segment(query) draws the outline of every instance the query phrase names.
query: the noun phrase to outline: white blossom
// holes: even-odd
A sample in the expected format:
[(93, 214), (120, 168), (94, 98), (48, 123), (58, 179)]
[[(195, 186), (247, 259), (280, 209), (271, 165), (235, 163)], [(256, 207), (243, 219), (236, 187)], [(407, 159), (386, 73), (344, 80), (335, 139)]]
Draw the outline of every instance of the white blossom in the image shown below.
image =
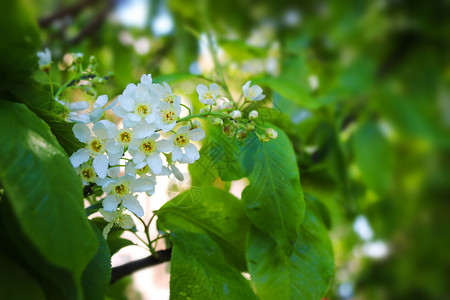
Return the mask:
[(199, 96), (199, 101), (204, 104), (207, 105), (214, 105), (216, 104), (216, 100), (220, 92), (220, 87), (216, 84), (212, 83), (214, 84), (210, 84), (209, 89), (206, 85), (202, 84), (198, 84), (196, 88), (196, 90)]
[(257, 85), (249, 86), (251, 85), (251, 81), (248, 81), (242, 88), (245, 98), (249, 101), (259, 101), (264, 99), (266, 95), (262, 94), (263, 92), (262, 88)]
[(42, 69), (49, 68), (51, 63), (51, 53), (49, 49), (47, 48), (45, 48), (43, 52), (41, 51), (37, 52), (38, 62), (40, 68)]
[(194, 144), (190, 143), (190, 141), (197, 141), (203, 139), (205, 136), (205, 132), (200, 128), (189, 130), (189, 126), (183, 126), (177, 129), (176, 134), (172, 135), (169, 139), (173, 145), (172, 154), (172, 160), (181, 162), (192, 163), (197, 160), (198, 160), (200, 156), (198, 150)]

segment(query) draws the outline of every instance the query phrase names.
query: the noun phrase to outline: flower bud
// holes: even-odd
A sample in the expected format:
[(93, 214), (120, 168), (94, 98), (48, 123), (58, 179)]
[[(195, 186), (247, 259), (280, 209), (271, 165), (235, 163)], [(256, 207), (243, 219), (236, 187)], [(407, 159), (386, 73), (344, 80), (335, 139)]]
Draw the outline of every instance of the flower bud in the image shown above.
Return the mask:
[(259, 117), (257, 116), (259, 115), (257, 111), (256, 110), (252, 110), (249, 114), (248, 116), (249, 120), (254, 120)]
[(229, 137), (231, 137), (235, 134), (236, 130), (235, 126), (234, 125), (229, 123), (229, 124), (224, 125), (222, 130), (225, 135)]
[(77, 63), (81, 63), (83, 59), (83, 53), (74, 53), (73, 56), (74, 61)]
[(193, 122), (192, 120), (192, 124), (190, 128), (192, 131), (192, 129), (201, 128), (201, 124), (198, 120), (194, 120)]
[(213, 125), (215, 126), (219, 126), (219, 127), (223, 126), (223, 120), (219, 118), (214, 118), (212, 121)]
[(249, 123), (245, 125), (245, 129), (248, 131), (253, 131), (255, 127), (253, 123)]
[(271, 139), (276, 139), (278, 135), (277, 131), (272, 128), (267, 128), (265, 132), (267, 136)]
[(247, 131), (243, 130), (238, 130), (236, 134), (236, 139), (241, 141), (242, 140), (243, 140), (248, 136)]
[(233, 111), (232, 111), (230, 115), (232, 117), (230, 118), (237, 119), (241, 118), (242, 115), (240, 111), (239, 110), (235, 110)]
[(89, 63), (93, 65), (97, 64), (97, 58), (94, 56), (90, 56)]
[(229, 102), (223, 102), (221, 105), (221, 110), (229, 110), (233, 109), (233, 107), (231, 103)]
[(271, 139), (269, 137), (264, 134), (260, 136), (259, 135), (259, 140), (262, 142), (267, 142)]

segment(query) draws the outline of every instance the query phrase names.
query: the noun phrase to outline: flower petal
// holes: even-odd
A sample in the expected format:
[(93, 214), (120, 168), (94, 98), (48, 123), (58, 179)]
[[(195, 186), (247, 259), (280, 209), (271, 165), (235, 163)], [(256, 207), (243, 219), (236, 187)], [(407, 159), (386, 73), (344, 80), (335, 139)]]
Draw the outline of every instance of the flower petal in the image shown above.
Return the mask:
[(98, 97), (96, 101), (95, 101), (93, 105), (94, 109), (101, 108), (106, 105), (106, 104), (108, 101), (108, 96), (106, 95), (102, 95)]
[(106, 212), (107, 211), (111, 212), (116, 210), (119, 204), (115, 196), (109, 195), (107, 196), (106, 196), (102, 204), (103, 204), (103, 208)]
[(134, 129), (133, 131), (136, 138), (143, 138), (148, 137), (153, 134), (156, 129), (156, 126), (152, 124), (144, 123), (143, 124), (137, 125)]
[(108, 166), (108, 158), (104, 155), (98, 155), (94, 158), (93, 163), (93, 167), (95, 171), (100, 178), (105, 178), (107, 174)]
[(194, 160), (194, 161), (199, 159), (200, 157), (199, 153), (195, 145), (193, 144), (188, 144), (185, 148), (186, 155), (190, 160)]
[(158, 174), (161, 172), (163, 164), (162, 165), (162, 161), (159, 155), (160, 154), (153, 153), (155, 154), (150, 155), (147, 160), (149, 166), (153, 172), (154, 174)]
[(216, 98), (218, 94), (219, 96), (220, 91), (220, 87), (216, 84), (212, 83), (211, 85), (210, 83), (209, 89), (212, 94), (213, 94)]
[(188, 132), (189, 130), (189, 126), (183, 126), (179, 128), (178, 127), (177, 134), (184, 134)]
[(191, 140), (196, 141), (201, 140), (205, 138), (205, 134), (204, 130), (200, 128), (195, 128), (197, 129), (194, 129), (189, 132), (189, 136)]
[(183, 154), (182, 150), (178, 146), (174, 146), (172, 150), (172, 160), (174, 161), (178, 161), (182, 158)]
[(157, 148), (158, 151), (167, 153), (171, 151), (173, 151), (172, 150), (174, 146), (172, 142), (168, 140), (160, 140), (156, 142)]
[(198, 84), (196, 88), (196, 90), (200, 98), (203, 98), (205, 93), (209, 92), (208, 91), (208, 89), (206, 85), (202, 84)]
[(92, 129), (96, 136), (97, 136), (104, 139), (111, 138), (115, 137), (117, 134), (117, 126), (113, 123), (107, 120), (102, 120), (94, 124), (93, 129)]
[(137, 199), (133, 197), (131, 197), (123, 201), (123, 206), (127, 208), (130, 211), (134, 213), (137, 217), (141, 217), (144, 215), (144, 211), (142, 207)]
[(246, 82), (244, 86), (242, 88), (243, 92), (246, 97), (249, 97), (249, 90), (251, 82), (252, 81), (247, 81), (249, 82)]
[(88, 102), (84, 101), (79, 101), (81, 102), (77, 102), (71, 103), (69, 105), (69, 110), (72, 111), (81, 111), (86, 109), (90, 106)]
[(73, 167), (77, 167), (86, 162), (89, 160), (90, 154), (89, 150), (88, 150), (84, 148), (78, 150), (74, 153), (72, 155), (70, 158), (70, 160), (72, 164)]
[(118, 98), (119, 105), (125, 110), (129, 112), (134, 111), (134, 107), (135, 105), (134, 101), (128, 96), (126, 95), (120, 95)]
[(92, 136), (89, 127), (86, 126), (88, 125), (77, 123), (79, 124), (75, 124), (72, 129), (76, 138), (80, 141), (86, 143), (91, 136)]

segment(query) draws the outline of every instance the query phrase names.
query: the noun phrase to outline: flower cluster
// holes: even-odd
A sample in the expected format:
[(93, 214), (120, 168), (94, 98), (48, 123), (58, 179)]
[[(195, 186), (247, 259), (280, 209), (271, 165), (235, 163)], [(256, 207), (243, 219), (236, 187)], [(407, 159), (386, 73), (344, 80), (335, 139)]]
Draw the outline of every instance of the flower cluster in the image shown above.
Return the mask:
[[(255, 122), (259, 115), (258, 110), (252, 110), (248, 112), (247, 117), (244, 116), (244, 112), (249, 109), (244, 109), (245, 105), (248, 104), (265, 99), (262, 88), (257, 85), (251, 85), (251, 81), (247, 81), (242, 88), (244, 100), (243, 103), (239, 106), (230, 101), (223, 101), (219, 109), (220, 113), (215, 114), (216, 118), (212, 119), (212, 124), (216, 126), (221, 126), (224, 134), (229, 137), (235, 137), (239, 140), (243, 140), (247, 137), (249, 132), (255, 132), (261, 142), (267, 142), (278, 137), (277, 131), (272, 128), (265, 128), (257, 125)], [(202, 84), (199, 84), (196, 89), (199, 97), (199, 101), (206, 105), (210, 106), (209, 112), (212, 112), (213, 106), (217, 104), (216, 100), (219, 96), (220, 89), (218, 85), (212, 84), (208, 87)], [(201, 112), (205, 113), (205, 108)], [(257, 129), (260, 129), (259, 133)]]
[[(94, 183), (101, 187), (106, 196), (102, 203), (103, 207), (100, 211), (109, 224), (104, 231), (105, 238), (113, 224), (126, 228), (131, 227), (129, 211), (139, 217), (143, 217), (144, 211), (137, 199), (138, 193), (145, 193), (151, 196), (155, 191), (156, 175), (173, 175), (182, 181), (183, 177), (176, 165), (180, 163), (193, 163), (200, 158), (198, 150), (192, 141), (198, 141), (206, 137), (198, 122), (194, 122), (187, 126), (181, 126), (174, 130), (180, 117), (181, 107), (181, 100), (179, 96), (174, 95), (170, 87), (166, 82), (162, 85), (153, 83), (150, 75), (143, 75), (139, 84), (129, 84), (116, 101), (107, 106), (108, 98), (103, 95), (98, 97), (89, 113), (82, 113), (71, 116), (71, 120), (77, 122), (73, 127), (73, 131), (77, 139), (86, 145), (74, 153), (69, 159), (85, 185)], [(121, 118), (123, 125), (119, 127), (115, 124), (105, 119), (101, 119), (106, 110), (111, 110), (116, 116)]]

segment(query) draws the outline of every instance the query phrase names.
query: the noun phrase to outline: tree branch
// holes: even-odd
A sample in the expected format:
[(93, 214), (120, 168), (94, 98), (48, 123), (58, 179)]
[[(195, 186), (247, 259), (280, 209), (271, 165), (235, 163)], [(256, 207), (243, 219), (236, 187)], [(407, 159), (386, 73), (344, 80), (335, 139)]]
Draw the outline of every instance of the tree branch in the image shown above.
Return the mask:
[(127, 263), (123, 265), (112, 268), (112, 274), (110, 284), (112, 284), (118, 280), (126, 276), (131, 274), (136, 271), (149, 267), (160, 264), (164, 262), (170, 261), (171, 258), (172, 248), (161, 250), (157, 251), (157, 256), (153, 256), (151, 255), (145, 258)]
[(114, 5), (112, 0), (108, 0), (110, 1), (107, 1), (104, 8), (97, 14), (95, 18), (90, 21), (84, 28), (82, 28), (76, 37), (69, 41), (72, 45), (78, 44), (80, 42), (86, 37), (93, 33), (99, 28), (100, 28), (103, 22), (106, 18), (109, 12), (113, 9)]
[(81, 12), (83, 9), (98, 2), (98, 0), (83, 0), (85, 1), (80, 1), (80, 2), (70, 6), (64, 7), (50, 15), (46, 17), (39, 19), (38, 23), (41, 28), (44, 28), (48, 26), (53, 22), (56, 20), (63, 18), (66, 16), (74, 16)]

